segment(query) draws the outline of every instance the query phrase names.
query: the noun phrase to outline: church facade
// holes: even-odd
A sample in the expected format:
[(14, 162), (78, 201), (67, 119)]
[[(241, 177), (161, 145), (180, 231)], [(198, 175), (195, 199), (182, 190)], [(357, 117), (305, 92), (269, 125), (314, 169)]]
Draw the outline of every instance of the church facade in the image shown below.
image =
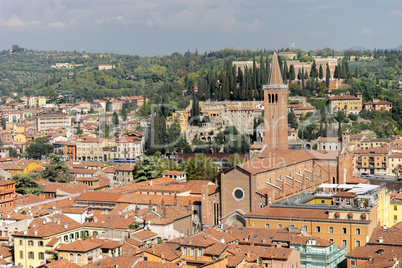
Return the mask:
[(264, 135), (265, 143), (263, 152), (247, 162), (238, 165), (222, 173), (221, 178), (221, 222), (230, 225), (246, 225), (245, 221), (242, 215), (306, 191), (313, 192), (320, 183), (344, 183), (347, 177), (351, 177), (353, 172), (352, 162), (353, 154), (344, 148), (341, 152), (332, 151), (288, 150), (287, 100), (288, 88), (283, 82), (276, 53), (274, 54), (269, 81), (264, 87), (264, 119), (265, 131)]

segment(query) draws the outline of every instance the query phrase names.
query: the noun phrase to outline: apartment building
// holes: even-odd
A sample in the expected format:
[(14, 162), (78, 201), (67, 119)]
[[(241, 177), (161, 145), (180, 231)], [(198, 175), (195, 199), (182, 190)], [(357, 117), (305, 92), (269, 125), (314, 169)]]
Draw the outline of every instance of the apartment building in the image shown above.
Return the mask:
[(83, 137), (85, 138), (80, 138), (75, 142), (76, 148), (76, 155), (78, 160), (81, 161), (102, 161), (103, 157), (103, 152), (102, 148), (107, 146), (108, 144), (108, 139), (89, 137)]
[(379, 186), (363, 184), (353, 185), (321, 184), (315, 194), (310, 194), (304, 193), (299, 195), (249, 213), (245, 214), (247, 225), (256, 228), (282, 228), (286, 227), (302, 229), (312, 235), (324, 238), (346, 247), (350, 251), (357, 247), (364, 246), (368, 238), (378, 223), (383, 224), (389, 224), (389, 194), (386, 189)]
[(365, 173), (374, 175), (375, 174), (388, 174), (389, 170), (388, 165), (389, 150), (385, 148), (372, 148), (368, 149), (362, 149), (354, 151), (354, 162), (355, 172), (360, 173)]
[(36, 117), (35, 119), (35, 123), (36, 129), (38, 132), (50, 129), (69, 128), (71, 125), (71, 119), (69, 116), (61, 114), (47, 114), (49, 115), (44, 115)]
[(46, 259), (53, 258), (56, 256), (55, 250), (59, 243), (70, 243), (83, 237), (81, 231), (82, 225), (68, 217), (62, 214), (56, 214), (35, 219), (31, 222), (27, 230), (21, 231), (14, 234), (14, 256), (15, 264), (24, 266), (25, 267), (37, 267), (40, 265), (44, 264)]
[(329, 112), (333, 114), (337, 114), (339, 110), (348, 114), (350, 113), (357, 114), (362, 110), (362, 99), (361, 95), (354, 96), (348, 95), (346, 96), (335, 96), (331, 97), (328, 99), (329, 103), (328, 104)]

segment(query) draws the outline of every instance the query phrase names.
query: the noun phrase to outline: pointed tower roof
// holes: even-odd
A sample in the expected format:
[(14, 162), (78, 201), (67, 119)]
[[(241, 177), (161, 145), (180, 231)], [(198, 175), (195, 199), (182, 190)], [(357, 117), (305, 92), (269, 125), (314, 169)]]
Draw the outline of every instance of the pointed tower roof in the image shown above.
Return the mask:
[(271, 68), (271, 70), (269, 78), (268, 85), (284, 85), (281, 72), (278, 59), (276, 52), (274, 52)]

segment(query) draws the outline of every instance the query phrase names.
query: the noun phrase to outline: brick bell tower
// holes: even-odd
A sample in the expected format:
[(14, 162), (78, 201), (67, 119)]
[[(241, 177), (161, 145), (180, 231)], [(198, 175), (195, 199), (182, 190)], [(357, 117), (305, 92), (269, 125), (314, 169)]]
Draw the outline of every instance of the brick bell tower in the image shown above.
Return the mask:
[(288, 150), (288, 124), (287, 101), (288, 87), (283, 81), (278, 60), (278, 55), (274, 52), (268, 84), (263, 86), (264, 94), (264, 117), (265, 131), (264, 135), (265, 143), (267, 149), (271, 149)]

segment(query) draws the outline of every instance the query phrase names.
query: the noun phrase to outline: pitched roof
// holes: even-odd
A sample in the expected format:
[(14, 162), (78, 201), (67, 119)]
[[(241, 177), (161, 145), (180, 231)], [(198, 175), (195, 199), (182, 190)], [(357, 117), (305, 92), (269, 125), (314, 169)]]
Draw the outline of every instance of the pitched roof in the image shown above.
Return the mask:
[(57, 251), (61, 251), (78, 252), (87, 252), (97, 248), (99, 248), (103, 245), (101, 243), (93, 242), (89, 240), (79, 240), (72, 242), (73, 243), (59, 245), (57, 248)]
[(48, 263), (44, 264), (38, 267), (43, 268), (77, 268), (81, 267), (76, 264), (70, 262), (66, 259), (60, 259), (56, 261), (53, 261), (53, 260)]

